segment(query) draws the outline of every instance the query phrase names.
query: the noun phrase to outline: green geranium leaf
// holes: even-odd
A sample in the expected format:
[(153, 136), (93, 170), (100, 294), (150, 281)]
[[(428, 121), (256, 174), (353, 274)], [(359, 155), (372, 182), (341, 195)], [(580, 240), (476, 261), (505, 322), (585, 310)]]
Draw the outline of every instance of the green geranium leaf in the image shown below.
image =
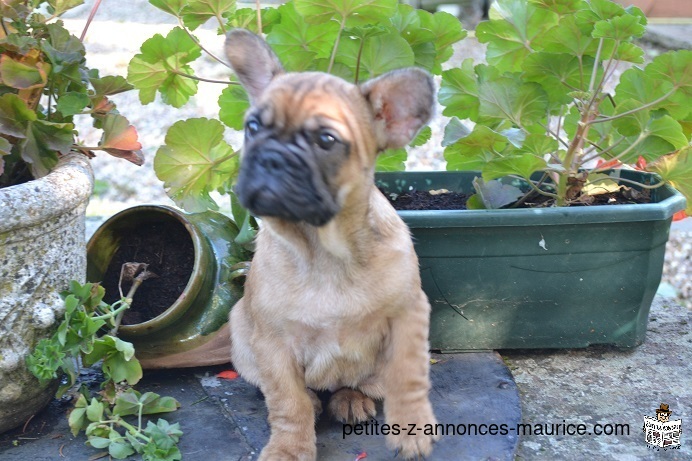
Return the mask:
[(28, 108), (25, 102), (16, 95), (12, 93), (6, 93), (0, 97), (0, 133), (18, 138), (26, 138), (26, 128), (28, 123), (37, 119), (36, 113)]
[(659, 174), (663, 180), (671, 184), (686, 197), (687, 203), (686, 214), (692, 217), (692, 148), (687, 147), (672, 154), (661, 157), (654, 163), (649, 165), (647, 169)]
[(185, 5), (179, 12), (187, 28), (193, 30), (206, 22), (212, 17), (216, 17), (221, 25), (225, 22), (221, 17), (235, 11), (236, 5), (236, 0), (187, 0)]
[(497, 180), (488, 181), (487, 183), (481, 178), (476, 177), (473, 182), (474, 187), (483, 204), (486, 209), (497, 209), (512, 203), (524, 195), (524, 192), (515, 186), (504, 184)]
[(16, 89), (28, 89), (39, 88), (45, 85), (47, 81), (47, 77), (46, 64), (39, 62), (33, 65), (28, 65), (13, 59), (7, 55), (0, 56), (0, 83)]
[[(527, 57), (523, 64), (524, 76), (527, 81), (539, 83), (548, 96), (551, 105), (557, 106), (572, 103), (572, 98), (568, 93), (572, 91), (584, 91), (588, 89), (593, 63), (593, 59), (586, 57), (580, 59), (570, 54), (560, 54), (541, 52), (535, 52)], [(599, 82), (602, 75), (602, 68), (597, 76)]]
[(476, 125), (471, 133), (445, 148), (444, 153), (445, 160), (447, 161), (447, 170), (482, 170), (485, 164), (498, 156), (501, 151), (507, 146), (508, 142), (507, 138), (485, 126), (481, 125)]
[(344, 21), (347, 27), (382, 22), (387, 22), (397, 11), (397, 0), (294, 0), (295, 6), (300, 15), (304, 17), (306, 21), (312, 24), (317, 24), (326, 22), (335, 19), (340, 22)]
[(83, 394), (79, 394), (79, 398), (77, 400), (73, 409), (70, 413), (68, 419), (68, 423), (72, 434), (76, 437), (81, 430), (85, 429), (88, 424), (88, 420), (86, 416), (86, 412), (87, 402), (85, 397)]
[(41, 120), (37, 120), (33, 122), (29, 122), (26, 133), (26, 137), (21, 145), (22, 151), (22, 159), (29, 164), (31, 170), (34, 177), (42, 177), (49, 173), (52, 168), (57, 164), (58, 158), (56, 152), (66, 154), (71, 150), (74, 140), (73, 133), (74, 125), (70, 123), (52, 123)]
[(448, 123), (445, 128), (442, 142), (442, 146), (445, 147), (450, 145), (454, 143), (461, 138), (468, 136), (471, 132), (471, 130), (461, 123), (457, 117), (452, 117)]
[(129, 84), (125, 78), (121, 76), (106, 76), (101, 78), (91, 78), (90, 81), (96, 94), (100, 96), (110, 96), (134, 89), (133, 85)]
[[(257, 13), (255, 9), (249, 8), (242, 8), (235, 11), (234, 13), (225, 15), (228, 19), (227, 26), (230, 28), (240, 28), (247, 29), (255, 33), (259, 33), (259, 30), (257, 22)], [(264, 8), (260, 11), (263, 33), (270, 33), (275, 25), (283, 20), (279, 11), (281, 7), (278, 8)]]
[(188, 2), (185, 0), (149, 0), (149, 3), (165, 12), (177, 17), (179, 17), (182, 9)]
[(432, 131), (430, 126), (426, 126), (421, 129), (417, 135), (411, 142), (409, 145), (412, 147), (418, 147), (423, 145), (429, 141), (432, 135)]
[[(687, 107), (689, 112), (690, 106), (689, 101), (692, 100), (692, 50), (680, 50), (677, 51), (665, 53), (655, 58), (645, 69), (645, 73), (655, 79), (661, 79), (670, 83), (674, 91), (666, 100), (660, 103), (658, 107), (666, 107), (670, 102), (681, 107)], [(682, 113), (682, 109), (677, 111), (678, 115)]]
[(478, 120), (478, 114), (480, 105), (478, 100), (479, 92), (476, 73), (475, 73), (472, 59), (465, 59), (459, 68), (453, 68), (442, 73), (442, 80), (438, 96), (439, 101), (445, 108), (442, 115), (449, 116), (454, 116), (461, 119), (468, 118), (475, 121)]
[(541, 43), (543, 51), (554, 53), (565, 53), (570, 54), (576, 57), (581, 57), (586, 55), (595, 56), (598, 44), (598, 40), (594, 40), (592, 36), (593, 25), (579, 21), (575, 16), (571, 15), (561, 18), (557, 26), (550, 30), (550, 33), (544, 35), (541, 39)]
[(93, 447), (98, 449), (102, 449), (107, 447), (111, 444), (111, 440), (107, 438), (99, 437), (89, 437), (87, 442)]
[(538, 39), (544, 32), (558, 23), (558, 16), (553, 12), (539, 8), (522, 0), (496, 0), (491, 8), (489, 21), (481, 22), (476, 29), (476, 36), (481, 43), (488, 43), (486, 57), (489, 64), (494, 66), (500, 71), (516, 71), (520, 70), (522, 62), (530, 53), (533, 48), (533, 41)]
[(527, 152), (539, 157), (542, 157), (547, 154), (554, 153), (558, 148), (558, 141), (553, 137), (540, 133), (532, 134), (527, 135), (519, 150), (522, 152)]
[(60, 97), (56, 106), (57, 110), (64, 116), (71, 116), (82, 112), (90, 103), (90, 99), (86, 94), (74, 92), (67, 92)]
[(479, 116), (481, 121), (499, 122), (505, 120), (509, 120), (516, 126), (525, 126), (546, 118), (548, 112), (549, 102), (547, 95), (540, 85), (532, 82), (525, 82), (517, 75), (508, 74), (504, 76), (483, 81), (479, 85)]
[(422, 10), (417, 10), (421, 20), (421, 27), (425, 30), (429, 29), (433, 33), (433, 38), (432, 42), (435, 49), (435, 57), (433, 67), (430, 71), (435, 74), (440, 74), (442, 71), (442, 64), (452, 57), (453, 52), (452, 45), (461, 40), (467, 36), (467, 32), (462, 28), (461, 23), (455, 16), (445, 12), (436, 12), (433, 16)]
[(49, 10), (53, 15), (57, 16), (61, 16), (65, 12), (71, 9), (84, 3), (84, 0), (48, 0)]
[(182, 107), (197, 90), (197, 82), (180, 74), (193, 75), (193, 71), (187, 64), (201, 56), (201, 50), (189, 36), (179, 26), (170, 31), (165, 38), (158, 34), (144, 42), (141, 48), (142, 53), (134, 56), (128, 67), (128, 81), (140, 90), (140, 100), (144, 105), (153, 101), (157, 90), (159, 91), (164, 102), (175, 107)]
[(50, 36), (50, 41), (43, 42), (42, 48), (53, 65), (53, 72), (63, 72), (65, 68), (84, 62), (85, 49), (81, 41), (64, 28), (62, 22), (58, 22), (49, 24), (46, 27)]
[(529, 180), (532, 174), (545, 169), (547, 165), (544, 159), (529, 153), (519, 155), (515, 155), (499, 158), (495, 158), (488, 162), (482, 169), (484, 182), (510, 175), (518, 175), (525, 179)]
[(298, 13), (292, 3), (288, 3), (278, 8), (281, 15), (281, 23), (276, 25), (267, 36), (267, 42), (272, 48), (288, 71), (301, 71), (308, 70), (314, 58), (329, 58), (333, 44), (333, 37), (338, 33), (339, 27), (335, 22), (313, 25), (308, 25)]
[(588, 7), (588, 4), (583, 0), (530, 0), (528, 1), (538, 7), (546, 9), (561, 15), (567, 15)]
[(246, 91), (240, 85), (230, 85), (222, 91), (218, 102), (220, 109), (219, 114), (219, 118), (223, 123), (231, 128), (239, 131), (243, 129), (245, 113), (250, 106), (249, 99)]
[(640, 18), (637, 16), (626, 14), (612, 19), (599, 21), (594, 26), (593, 38), (598, 38), (611, 39), (619, 42), (628, 40), (634, 37), (641, 37), (645, 31), (645, 26), (640, 23)]
[(129, 442), (123, 442), (126, 439), (122, 438), (123, 441), (113, 441), (108, 447), (108, 451), (110, 456), (115, 459), (125, 459), (135, 453), (134, 449)]
[(342, 37), (337, 61), (353, 69), (358, 67), (357, 63), (360, 55), (360, 64), (358, 81), (363, 81), (370, 78), (376, 77), (388, 71), (414, 65), (414, 54), (409, 44), (398, 34), (391, 32), (383, 35), (372, 36), (366, 39), (361, 48), (361, 40)]
[(4, 171), (4, 162), (2, 158), (4, 156), (10, 155), (12, 146), (6, 138), (0, 137), (0, 175), (2, 175)]
[(398, 149), (389, 149), (379, 154), (377, 158), (376, 167), (376, 171), (405, 171), (405, 162), (407, 159), (407, 152), (403, 147)]
[(236, 154), (223, 139), (223, 126), (219, 121), (201, 118), (177, 121), (168, 131), (164, 145), (157, 152), (154, 162), (154, 168), (159, 179), (163, 181), (169, 195), (178, 205), (191, 212), (196, 212), (219, 208), (208, 194), (224, 185), (229, 177), (235, 177), (238, 169), (238, 159)]
[(89, 421), (94, 422), (98, 422), (103, 420), (104, 410), (105, 412), (105, 406), (103, 402), (101, 402), (95, 398), (92, 398), (91, 402), (85, 408), (86, 412), (86, 416)]

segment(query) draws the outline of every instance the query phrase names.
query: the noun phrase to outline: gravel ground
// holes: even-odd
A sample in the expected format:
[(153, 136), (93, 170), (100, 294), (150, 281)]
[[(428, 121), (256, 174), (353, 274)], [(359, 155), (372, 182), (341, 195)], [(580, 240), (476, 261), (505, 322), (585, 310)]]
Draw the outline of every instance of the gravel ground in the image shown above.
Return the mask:
[[(198, 94), (180, 110), (162, 104), (158, 98), (156, 102), (142, 106), (135, 91), (113, 97), (120, 111), (137, 128), (147, 163), (141, 168), (101, 153), (93, 161), (97, 182), (96, 192), (87, 212), (91, 216), (108, 216), (120, 210), (140, 203), (156, 203), (171, 204), (153, 170), (153, 159), (156, 151), (163, 142), (167, 128), (178, 120), (194, 117), (216, 118), (218, 109), (216, 101), (224, 85), (200, 83)], [(126, 75), (128, 62), (146, 39), (157, 33), (165, 33), (176, 25), (175, 19), (140, 0), (125, 0), (104, 4), (92, 24), (85, 41), (89, 64), (99, 69), (102, 75)], [(686, 224), (674, 227), (667, 249), (663, 286), (667, 295), (675, 297), (692, 310), (692, 225)], [(413, 170), (429, 170), (444, 169), (445, 164), (440, 144), (447, 119), (438, 107), (438, 115), (431, 124), (433, 136), (424, 146), (411, 150), (406, 168)], [(447, 65), (457, 65), (465, 58), (483, 59), (484, 49), (473, 37), (469, 37), (456, 46), (454, 55)], [(228, 69), (207, 57), (194, 65), (197, 75), (215, 79), (224, 79), (228, 74)], [(211, 24), (196, 31), (196, 35), (205, 46), (218, 56), (223, 56), (221, 39)], [(92, 3), (88, 0), (86, 5), (76, 8), (65, 21), (69, 29), (78, 34), (82, 29)], [(97, 141), (100, 133), (90, 129), (90, 120), (85, 120), (79, 127), (87, 145)], [(228, 130), (227, 141), (236, 149), (240, 147), (241, 136)], [(663, 50), (647, 44), (647, 55), (652, 57)], [(222, 208), (226, 208), (228, 199), (221, 199)]]

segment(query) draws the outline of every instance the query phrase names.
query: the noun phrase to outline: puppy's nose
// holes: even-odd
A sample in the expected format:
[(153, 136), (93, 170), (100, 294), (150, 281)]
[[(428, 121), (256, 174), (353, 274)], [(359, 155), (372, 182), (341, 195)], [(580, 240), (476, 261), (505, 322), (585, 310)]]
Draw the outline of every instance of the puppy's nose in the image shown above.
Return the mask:
[(260, 153), (257, 158), (257, 162), (261, 168), (265, 170), (268, 174), (285, 172), (287, 164), (287, 160), (284, 155), (276, 151), (272, 150), (268, 150)]

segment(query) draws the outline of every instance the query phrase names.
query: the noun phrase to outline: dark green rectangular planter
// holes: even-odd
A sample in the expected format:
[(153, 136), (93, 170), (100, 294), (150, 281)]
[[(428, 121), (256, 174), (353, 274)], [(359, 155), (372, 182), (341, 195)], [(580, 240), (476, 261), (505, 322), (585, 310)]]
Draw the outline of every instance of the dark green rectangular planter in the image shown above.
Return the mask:
[[(665, 187), (653, 190), (653, 204), (527, 209), (436, 211), (400, 211), (399, 214), (411, 229), (419, 259), (423, 286), (432, 306), (430, 341), (432, 350), (445, 351), (516, 348), (575, 348), (598, 344), (610, 344), (622, 347), (635, 347), (643, 342), (651, 303), (661, 278), (665, 247), (673, 214), (685, 207), (685, 198), (672, 188)], [(377, 173), (377, 185), (389, 192), (401, 192), (410, 188), (421, 190), (444, 189), (473, 194), (472, 179), (480, 173), (466, 172), (406, 172), (402, 173)], [(622, 177), (644, 182), (643, 173), (622, 170)]]

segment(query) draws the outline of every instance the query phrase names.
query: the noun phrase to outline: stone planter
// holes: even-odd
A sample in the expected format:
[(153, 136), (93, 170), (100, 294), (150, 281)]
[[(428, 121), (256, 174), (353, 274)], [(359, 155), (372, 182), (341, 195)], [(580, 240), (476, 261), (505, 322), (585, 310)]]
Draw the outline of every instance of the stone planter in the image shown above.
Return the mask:
[(79, 153), (65, 156), (50, 175), (19, 185), (0, 189), (0, 432), (19, 426), (49, 402), (55, 389), (53, 385), (41, 385), (25, 367), (25, 358), (39, 340), (52, 334), (56, 321), (62, 314), (63, 306), (59, 293), (67, 288), (71, 280), (84, 281), (86, 269), (85, 236), (84, 222), (86, 206), (93, 187), (93, 174), (87, 158)]

